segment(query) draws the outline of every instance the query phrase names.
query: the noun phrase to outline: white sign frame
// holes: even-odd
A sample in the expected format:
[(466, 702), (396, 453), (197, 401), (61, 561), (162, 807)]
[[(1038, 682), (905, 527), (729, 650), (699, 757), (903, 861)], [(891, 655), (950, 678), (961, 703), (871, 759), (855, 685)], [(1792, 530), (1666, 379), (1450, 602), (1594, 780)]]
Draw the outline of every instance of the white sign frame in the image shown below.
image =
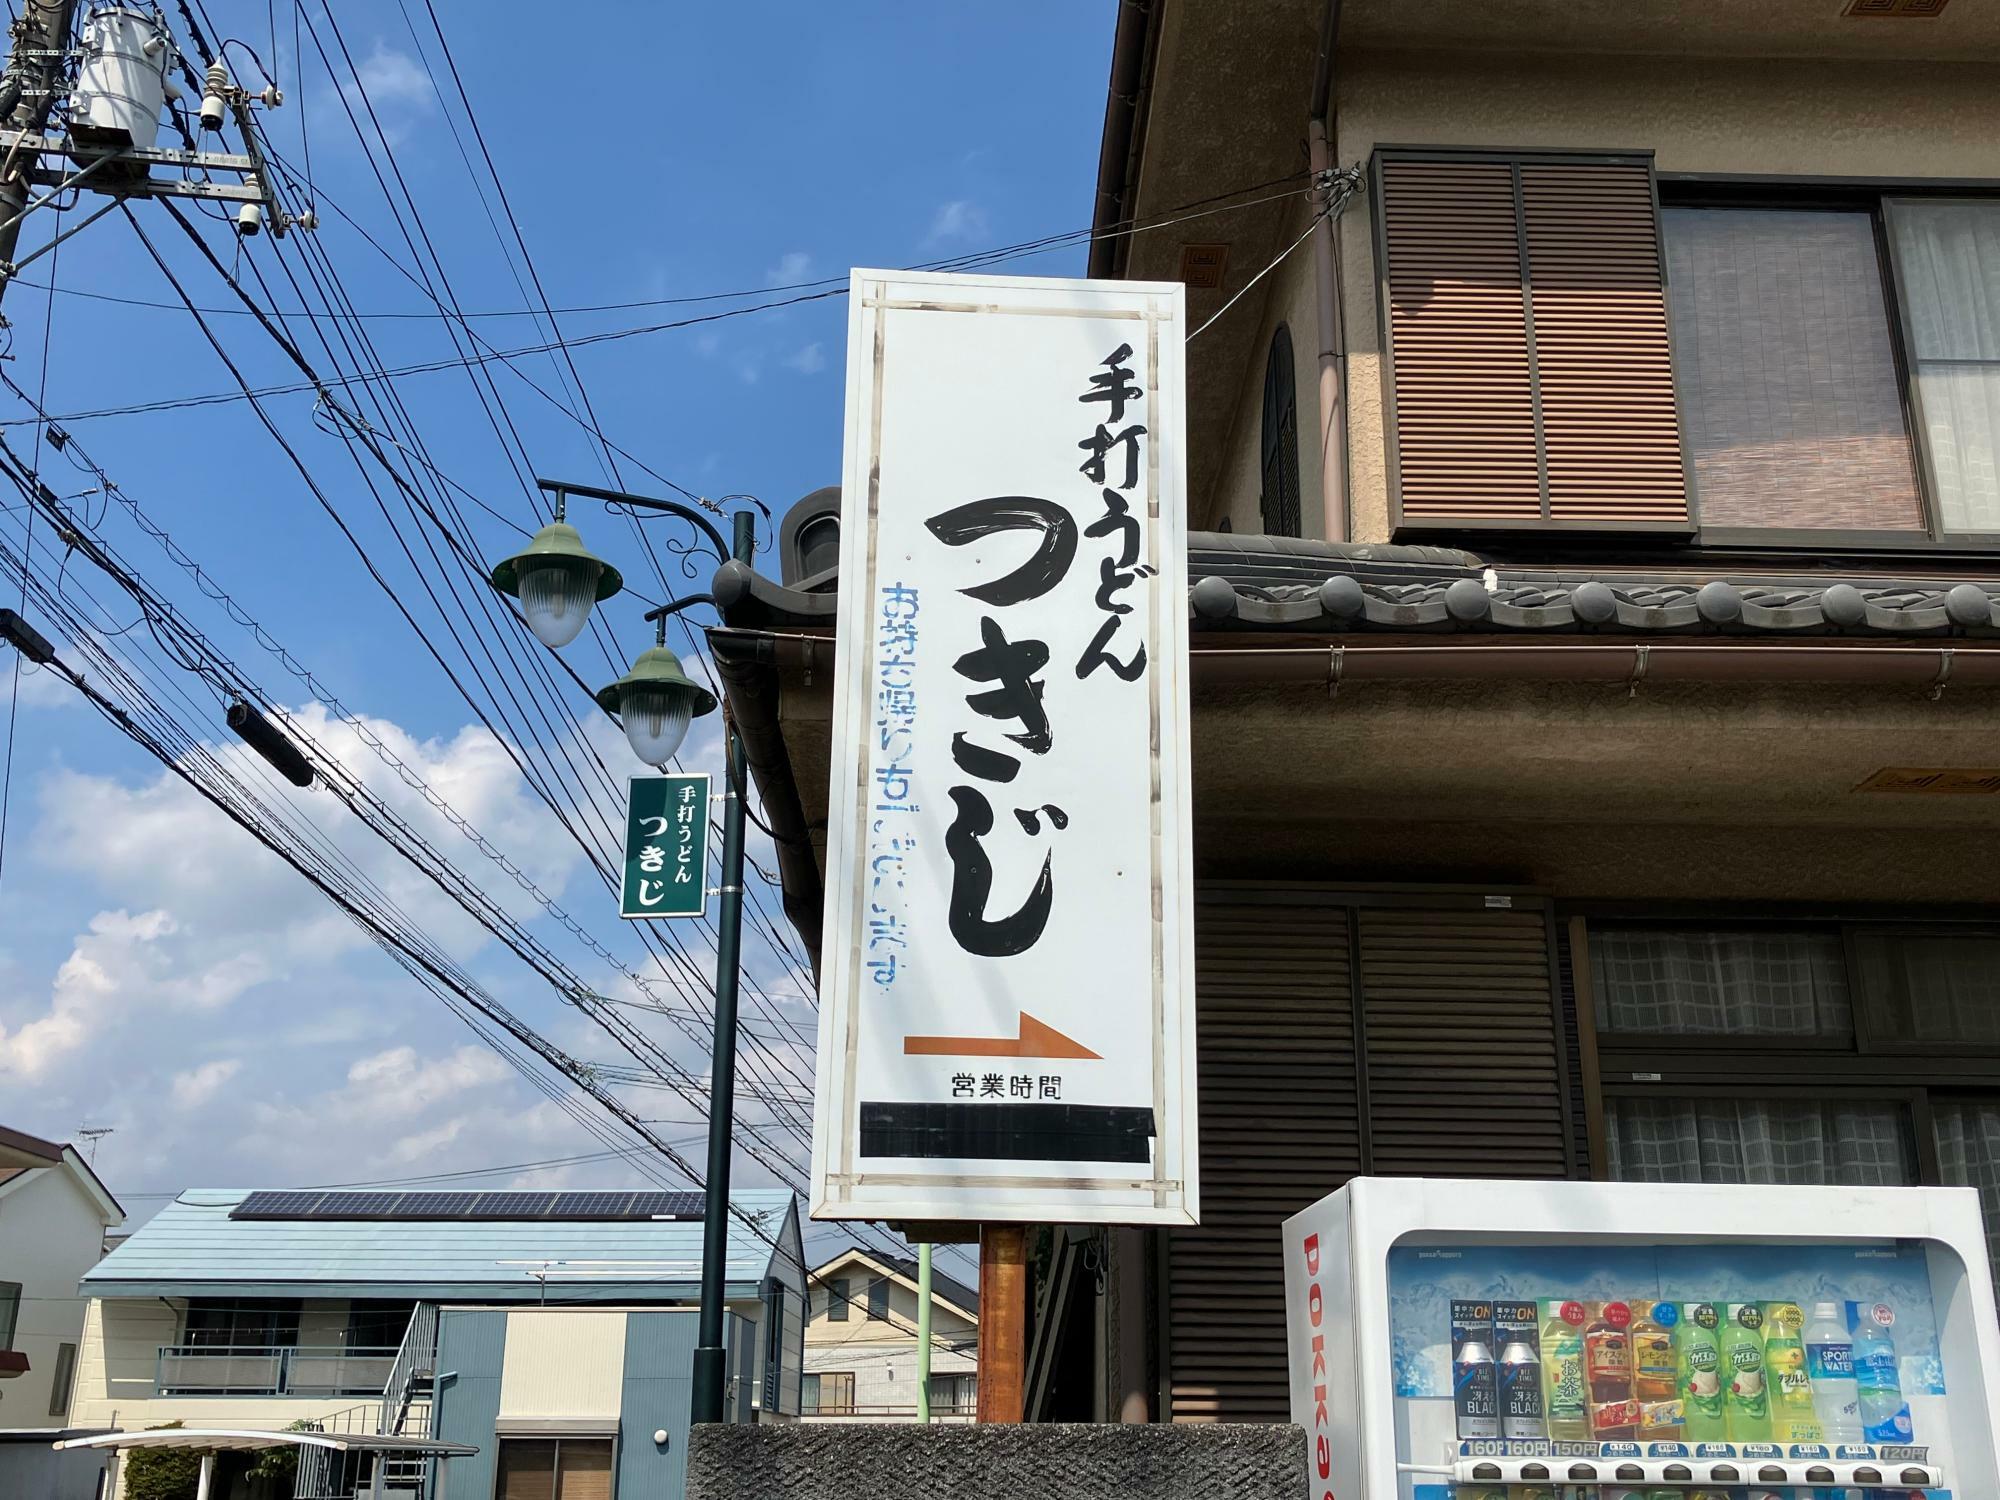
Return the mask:
[[(851, 280), (838, 628), (811, 1207), (814, 1219), (1187, 1225), (1199, 1223), (1187, 658), (1184, 300), (1182, 285), (856, 270)], [(944, 849), (965, 786), (992, 793), (994, 822), (977, 842), (993, 864), (983, 912), (1026, 910), (1040, 870), (1056, 897), (1028, 948), (981, 956), (948, 914), (958, 863)], [(962, 669), (997, 621), (1010, 641), (1046, 643), (1048, 660), (1034, 675), (1053, 743), (1035, 750), (1030, 721), (968, 705), (990, 682)], [(1062, 506), (1074, 524), (998, 528), (948, 542), (934, 523), (941, 513), (992, 496)], [(1053, 533), (1067, 530), (1075, 551), (1055, 582), (1025, 600), (977, 602), (965, 592), (1025, 566)], [(1021, 766), (978, 782), (952, 750), (958, 735)], [(1136, 677), (1084, 665), (1101, 627), (1126, 670), (1143, 642), (1147, 666)], [(918, 627), (884, 623), (895, 588)], [(899, 803), (879, 773), (915, 772)], [(881, 696), (890, 681), (911, 683), (912, 699)], [(971, 1155), (937, 1156), (941, 1143), (970, 1144)], [(1103, 446), (1135, 424), (1145, 436)]]

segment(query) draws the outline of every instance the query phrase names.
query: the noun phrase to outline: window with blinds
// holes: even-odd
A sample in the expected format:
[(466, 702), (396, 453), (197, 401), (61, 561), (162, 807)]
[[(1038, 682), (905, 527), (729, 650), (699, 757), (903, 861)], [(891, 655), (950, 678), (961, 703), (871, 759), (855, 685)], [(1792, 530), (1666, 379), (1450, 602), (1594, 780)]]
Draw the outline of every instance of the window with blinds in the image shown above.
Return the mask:
[(1675, 352), (1703, 528), (1920, 532), (1925, 528), (1872, 213), (1866, 211), (1672, 207), (1664, 211)]
[(498, 1454), (497, 1500), (612, 1500), (613, 1442), (609, 1439), (563, 1439), (555, 1440), (501, 1439)]
[(1617, 529), (1686, 535), (1691, 519), (1675, 393), (1654, 187), (1649, 159), (1610, 155), (1532, 156), (1383, 152), (1377, 157), (1377, 210), (1397, 504), (1404, 527)]

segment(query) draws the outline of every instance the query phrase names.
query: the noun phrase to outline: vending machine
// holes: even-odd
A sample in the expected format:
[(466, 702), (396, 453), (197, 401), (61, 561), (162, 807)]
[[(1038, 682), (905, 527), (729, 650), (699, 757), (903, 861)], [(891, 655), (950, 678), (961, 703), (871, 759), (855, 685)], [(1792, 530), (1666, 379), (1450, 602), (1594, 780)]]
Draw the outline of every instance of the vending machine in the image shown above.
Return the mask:
[(1308, 1436), (1308, 1500), (1994, 1500), (2000, 1496), (2000, 1332), (1978, 1195), (1971, 1189), (1656, 1184), (1360, 1178), (1287, 1220), (1284, 1231), (1291, 1411)]

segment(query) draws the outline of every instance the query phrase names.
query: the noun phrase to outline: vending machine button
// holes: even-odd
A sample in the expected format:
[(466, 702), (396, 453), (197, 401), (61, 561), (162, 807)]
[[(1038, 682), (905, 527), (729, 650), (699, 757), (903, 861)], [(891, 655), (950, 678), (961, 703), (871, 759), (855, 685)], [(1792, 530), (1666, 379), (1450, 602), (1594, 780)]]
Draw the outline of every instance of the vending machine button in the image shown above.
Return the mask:
[(1665, 1469), (1662, 1476), (1664, 1480), (1671, 1482), (1686, 1483), (1691, 1482), (1693, 1477), (1691, 1469), (1686, 1464), (1670, 1464)]
[(1933, 1477), (1928, 1470), (1918, 1468), (1909, 1468), (1901, 1472), (1900, 1483), (1907, 1486), (1920, 1487), (1933, 1483)]
[[(1477, 1481), (1497, 1481), (1503, 1478), (1501, 1468), (1497, 1465), (1488, 1463), (1475, 1465), (1472, 1474), (1473, 1479)], [(1531, 1465), (1529, 1469), (1536, 1467)]]
[(1741, 1479), (1740, 1471), (1733, 1465), (1726, 1464), (1717, 1464), (1710, 1470), (1710, 1480), (1718, 1482), (1735, 1482)]
[(1757, 1473), (1758, 1481), (1766, 1483), (1783, 1483), (1788, 1477), (1786, 1470), (1782, 1467), (1775, 1465), (1767, 1465), (1760, 1468)]
[(1865, 1486), (1882, 1484), (1882, 1473), (1876, 1468), (1864, 1466), (1856, 1468), (1852, 1477), (1856, 1484)]
[(1646, 1476), (1643, 1468), (1635, 1464), (1622, 1464), (1616, 1469), (1614, 1477), (1622, 1481), (1636, 1481), (1641, 1480)]
[(1538, 1463), (1524, 1465), (1520, 1476), (1525, 1480), (1536, 1481), (1545, 1481), (1550, 1477), (1548, 1467)]
[(1834, 1484), (1834, 1474), (1831, 1468), (1823, 1465), (1815, 1465), (1807, 1469), (1806, 1479), (1809, 1484), (1826, 1486)]
[(1570, 1466), (1568, 1473), (1568, 1479), (1575, 1482), (1594, 1482), (1599, 1478), (1596, 1466), (1579, 1463)]

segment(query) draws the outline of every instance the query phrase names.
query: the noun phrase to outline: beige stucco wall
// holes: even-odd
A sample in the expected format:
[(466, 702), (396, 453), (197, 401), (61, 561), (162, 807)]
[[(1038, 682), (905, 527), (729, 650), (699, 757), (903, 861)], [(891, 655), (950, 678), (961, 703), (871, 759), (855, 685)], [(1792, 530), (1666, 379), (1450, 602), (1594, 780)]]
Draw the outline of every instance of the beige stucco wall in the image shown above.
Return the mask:
[[(1318, 337), (1312, 246), (1309, 242), (1290, 255), (1244, 301), (1261, 300), (1261, 326), (1241, 375), (1224, 460), (1211, 495), (1197, 498), (1196, 521), (1210, 530), (1219, 528), (1225, 517), (1235, 532), (1261, 533), (1261, 442), (1263, 391), (1271, 342), (1281, 323), (1290, 326), (1298, 411), (1302, 535), (1319, 539), (1326, 535), (1321, 494), (1317, 355)], [(1310, 220), (1311, 210), (1302, 199), (1284, 223), (1281, 243), (1288, 246), (1300, 238)]]
[(31, 1170), (9, 1181), (0, 1195), (0, 1280), (19, 1283), (22, 1293), (11, 1347), (29, 1357), (29, 1373), (8, 1381), (0, 1394), (0, 1428), (13, 1429), (62, 1426), (63, 1416), (50, 1410), (62, 1344), (79, 1344), (86, 1304), (79, 1293), (78, 1280), (100, 1258), (106, 1225), (103, 1213), (67, 1165)]
[[(1340, 163), (1365, 162), (1378, 144), (1654, 150), (1660, 172), (1895, 178), (1928, 177), (2000, 180), (2000, 69), (1982, 64), (1882, 63), (1621, 56), (1426, 52), (1341, 55), (1333, 127)], [(1351, 507), (1355, 540), (1382, 541), (1390, 534), (1372, 206), (1364, 197), (1349, 208), (1340, 227), (1348, 372)], [(1228, 469), (1240, 471), (1244, 430), (1239, 422)], [(1248, 433), (1251, 471), (1256, 464), (1254, 423)]]

